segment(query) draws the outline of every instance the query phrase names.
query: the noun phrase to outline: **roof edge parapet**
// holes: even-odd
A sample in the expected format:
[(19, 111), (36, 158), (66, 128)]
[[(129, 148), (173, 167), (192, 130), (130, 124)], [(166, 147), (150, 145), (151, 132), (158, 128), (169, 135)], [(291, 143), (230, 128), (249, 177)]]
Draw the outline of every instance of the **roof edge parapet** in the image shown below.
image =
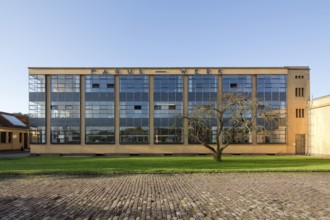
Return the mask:
[(309, 66), (281, 66), (283, 67), (277, 66), (260, 66), (256, 67), (250, 66), (249, 67), (245, 66), (239, 67), (240, 66), (231, 67), (211, 66), (189, 66), (163, 67), (159, 66), (155, 67), (145, 67), (139, 66), (141, 67), (136, 66), (120, 67), (113, 66), (109, 66), (107, 67), (28, 67), (28, 69), (105, 69), (109, 68), (124, 69), (130, 68), (135, 69), (176, 69), (185, 68), (189, 69), (204, 68), (212, 68), (231, 69), (305, 69), (310, 70)]

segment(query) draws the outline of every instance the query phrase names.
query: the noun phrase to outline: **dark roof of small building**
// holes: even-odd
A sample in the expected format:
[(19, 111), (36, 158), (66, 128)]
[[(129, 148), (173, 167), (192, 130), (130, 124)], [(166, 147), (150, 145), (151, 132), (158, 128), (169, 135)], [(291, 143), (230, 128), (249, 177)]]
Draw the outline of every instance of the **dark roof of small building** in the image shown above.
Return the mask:
[(29, 124), (28, 118), (27, 116), (21, 115), (17, 115), (9, 113), (3, 112), (0, 111), (0, 127), (15, 128), (28, 128), (28, 122)]

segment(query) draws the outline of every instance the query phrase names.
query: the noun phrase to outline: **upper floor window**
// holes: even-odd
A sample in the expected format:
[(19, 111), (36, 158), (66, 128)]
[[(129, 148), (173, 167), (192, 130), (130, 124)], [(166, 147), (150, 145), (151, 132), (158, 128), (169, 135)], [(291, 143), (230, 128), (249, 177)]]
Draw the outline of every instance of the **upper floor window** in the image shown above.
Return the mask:
[(298, 97), (304, 97), (304, 88), (295, 88), (295, 96)]
[(296, 109), (296, 118), (304, 118), (304, 109)]

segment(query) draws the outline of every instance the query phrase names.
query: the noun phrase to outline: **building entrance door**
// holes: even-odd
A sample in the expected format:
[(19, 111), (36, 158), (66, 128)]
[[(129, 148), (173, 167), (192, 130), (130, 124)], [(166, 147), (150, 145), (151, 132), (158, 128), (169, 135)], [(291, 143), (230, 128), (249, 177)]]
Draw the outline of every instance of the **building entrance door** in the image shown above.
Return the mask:
[(295, 142), (296, 144), (296, 154), (305, 154), (305, 134), (296, 134)]

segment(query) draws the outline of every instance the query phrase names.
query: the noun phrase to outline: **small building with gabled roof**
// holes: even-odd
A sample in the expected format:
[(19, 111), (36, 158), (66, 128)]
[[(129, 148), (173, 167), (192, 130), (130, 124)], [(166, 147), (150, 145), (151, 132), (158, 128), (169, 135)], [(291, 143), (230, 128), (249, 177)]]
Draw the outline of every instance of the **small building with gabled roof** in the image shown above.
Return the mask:
[(29, 144), (28, 138), (29, 130), (28, 126), (29, 122), (27, 117), (23, 115), (17, 115), (4, 112), (0, 112), (0, 151), (15, 151), (20, 150), (29, 149)]

